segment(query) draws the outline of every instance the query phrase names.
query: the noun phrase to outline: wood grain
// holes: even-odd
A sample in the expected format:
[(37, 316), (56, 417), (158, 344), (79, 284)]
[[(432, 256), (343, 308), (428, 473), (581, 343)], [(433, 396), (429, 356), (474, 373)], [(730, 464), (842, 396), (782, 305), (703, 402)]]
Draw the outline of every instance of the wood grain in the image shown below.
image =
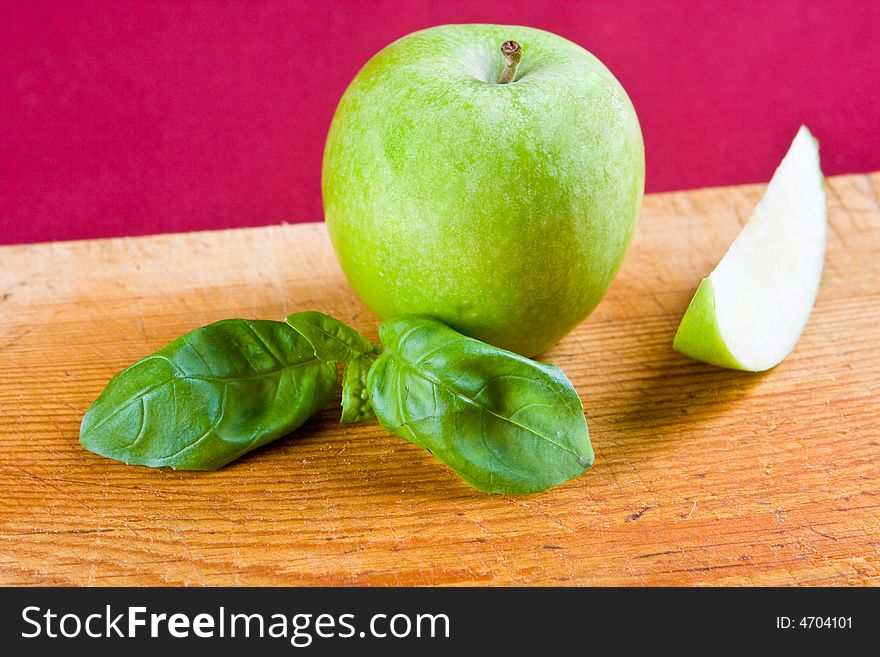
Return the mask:
[(348, 289), (320, 224), (0, 248), (0, 583), (113, 585), (312, 584), (354, 585), (513, 584), (701, 585), (706, 584), (877, 584), (880, 580), (880, 492), (878, 470), (880, 439), (880, 173), (829, 179), (831, 224), (825, 273), (817, 306), (796, 351), (776, 370), (762, 376), (721, 370), (685, 359), (671, 349), (673, 333), (696, 286), (720, 258), (761, 195), (762, 186), (711, 189), (646, 197), (636, 238), (620, 275), (596, 312), (544, 358), (564, 368), (583, 398), (597, 458), (592, 472), (543, 496), (497, 497), (475, 493), (425, 452), (386, 434), (378, 425), (338, 426), (338, 408), (328, 408), (296, 433), (215, 473), (187, 473), (128, 467), (86, 452), (77, 444), (80, 417), (113, 373), (192, 328), (226, 317), (282, 318), (290, 312), (314, 308), (338, 316), (375, 339), (377, 322)]

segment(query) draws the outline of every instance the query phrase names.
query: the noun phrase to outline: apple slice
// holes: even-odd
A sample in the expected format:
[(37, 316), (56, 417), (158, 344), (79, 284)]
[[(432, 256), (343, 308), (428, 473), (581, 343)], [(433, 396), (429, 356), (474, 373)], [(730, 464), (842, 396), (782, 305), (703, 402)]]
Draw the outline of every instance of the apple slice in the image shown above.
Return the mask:
[(819, 162), (818, 143), (805, 126), (801, 126), (788, 151), (771, 179), (764, 196), (746, 225), (708, 278), (703, 279), (682, 320), (674, 340), (674, 349), (692, 358), (722, 367), (750, 371), (765, 371), (779, 364), (794, 348), (807, 322), (816, 298), (823, 266), (826, 239), (827, 211), (823, 177)]

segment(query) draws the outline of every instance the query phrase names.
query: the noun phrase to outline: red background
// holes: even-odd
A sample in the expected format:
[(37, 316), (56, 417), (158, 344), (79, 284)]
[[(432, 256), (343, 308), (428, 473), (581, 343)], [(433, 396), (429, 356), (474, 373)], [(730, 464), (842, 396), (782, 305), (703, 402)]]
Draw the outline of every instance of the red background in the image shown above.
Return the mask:
[(607, 64), (630, 93), (641, 120), (646, 142), (649, 192), (767, 180), (801, 121), (820, 138), (826, 174), (880, 169), (880, 82), (880, 2), (805, 1), (719, 2), (587, 2), (518, 0), (369, 2), (19, 1), (0, 4), (0, 242), (11, 243), (320, 220), (320, 166), (324, 139), (337, 100), (360, 66), (385, 44), (413, 30), (449, 22), (520, 23), (550, 30), (584, 45)]

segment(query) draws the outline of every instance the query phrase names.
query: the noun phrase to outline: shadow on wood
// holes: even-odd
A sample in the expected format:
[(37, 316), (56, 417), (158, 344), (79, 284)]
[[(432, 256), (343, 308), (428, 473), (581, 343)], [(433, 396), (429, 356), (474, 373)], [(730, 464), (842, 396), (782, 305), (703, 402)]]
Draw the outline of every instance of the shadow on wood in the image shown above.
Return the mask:
[(670, 344), (646, 355), (646, 367), (650, 369), (649, 376), (627, 392), (621, 403), (623, 410), (610, 419), (614, 426), (607, 429), (614, 432), (611, 449), (603, 451), (606, 458), (613, 452), (619, 452), (615, 458), (628, 458), (630, 450), (637, 450), (645, 457), (647, 445), (654, 445), (657, 452), (673, 449), (688, 449), (687, 440), (708, 429), (722, 430), (725, 423), (717, 421), (726, 415), (730, 407), (747, 399), (751, 391), (772, 373), (753, 373), (724, 369), (689, 359), (673, 350)]

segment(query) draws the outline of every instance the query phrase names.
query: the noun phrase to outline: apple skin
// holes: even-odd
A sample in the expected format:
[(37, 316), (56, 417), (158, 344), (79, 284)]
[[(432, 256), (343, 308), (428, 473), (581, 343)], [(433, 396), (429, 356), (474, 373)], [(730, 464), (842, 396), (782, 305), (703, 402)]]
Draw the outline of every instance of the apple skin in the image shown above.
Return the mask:
[(715, 307), (715, 290), (710, 278), (704, 278), (689, 305), (674, 338), (673, 349), (687, 356), (717, 366), (731, 369), (746, 370), (744, 366), (736, 360), (727, 347), (718, 325)]
[[(583, 48), (554, 34), (526, 27), (489, 25), (446, 25), (413, 33), (384, 48), (363, 67), (343, 95), (331, 124), (324, 155), (322, 181), (325, 215), (330, 237), (346, 276), (364, 303), (382, 319), (401, 314), (427, 314), (470, 336), (529, 357), (538, 354), (557, 342), (595, 308), (619, 269), (635, 227), (644, 187), (644, 149), (638, 118), (624, 89), (604, 66)], [(505, 63), (499, 45), (512, 38), (522, 45), (522, 60), (513, 83), (497, 84)]]

